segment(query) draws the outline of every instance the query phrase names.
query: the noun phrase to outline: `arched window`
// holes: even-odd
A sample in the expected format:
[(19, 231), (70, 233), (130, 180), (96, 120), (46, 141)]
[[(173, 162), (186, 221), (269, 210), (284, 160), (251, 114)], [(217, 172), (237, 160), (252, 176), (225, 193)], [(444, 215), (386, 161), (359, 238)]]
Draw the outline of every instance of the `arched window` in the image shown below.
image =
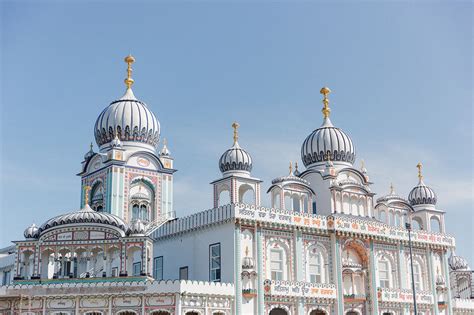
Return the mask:
[(244, 184), (239, 187), (239, 202), (251, 205), (255, 204), (255, 196), (253, 188), (249, 185), (248, 184)]
[(90, 204), (91, 208), (97, 211), (102, 211), (104, 206), (104, 190), (103, 185), (101, 181), (100, 181), (93, 185), (93, 186), (90, 193), (90, 199), (91, 203)]
[(383, 210), (382, 209), (379, 213), (379, 220), (382, 222), (386, 223), (387, 221), (386, 212)]
[(282, 308), (275, 308), (270, 311), (269, 315), (286, 315), (288, 314), (287, 311)]
[(292, 202), (291, 197), (289, 193), (285, 193), (284, 198), (284, 209), (290, 211), (292, 208)]
[(134, 182), (133, 181), (133, 185), (130, 189), (130, 206), (132, 210), (131, 216), (131, 220), (139, 219), (145, 221), (150, 221), (154, 220), (153, 215), (153, 206), (155, 197), (153, 188), (152, 188), (151, 184), (144, 180), (139, 180)]
[(391, 225), (394, 225), (395, 220), (394, 217), (393, 211), (390, 211), (389, 214), (389, 221), (387, 223)]
[(278, 192), (274, 194), (272, 202), (272, 207), (275, 208), (281, 208), (281, 199), (280, 201), (281, 196), (280, 192)]
[(226, 205), (231, 203), (230, 195), (230, 191), (226, 189), (220, 192), (218, 202), (218, 206)]
[(319, 310), (314, 310), (310, 312), (310, 315), (326, 315), (327, 313), (325, 311)]
[(401, 213), (397, 212), (395, 214), (395, 226), (401, 226), (400, 214)]
[(423, 230), (423, 227), (421, 219), (417, 217), (414, 217), (412, 220), (412, 229), (415, 230)]
[(441, 225), (439, 220), (436, 216), (432, 216), (430, 220), (430, 224), (431, 232), (441, 232)]
[(346, 214), (350, 214), (350, 207), (349, 196), (346, 194), (344, 194), (343, 197), (343, 213)]
[(303, 201), (303, 211), (304, 213), (308, 213), (308, 198), (305, 194), (303, 197), (302, 203)]
[(201, 315), (197, 312), (193, 311), (189, 311), (184, 314), (186, 315)]
[(134, 204), (132, 207), (132, 219), (138, 219), (140, 215), (139, 206), (138, 204)]
[(283, 250), (281, 249), (271, 249), (270, 252), (270, 261), (271, 279), (279, 281), (284, 280), (284, 272), (283, 268), (284, 264), (283, 260), (284, 258)]

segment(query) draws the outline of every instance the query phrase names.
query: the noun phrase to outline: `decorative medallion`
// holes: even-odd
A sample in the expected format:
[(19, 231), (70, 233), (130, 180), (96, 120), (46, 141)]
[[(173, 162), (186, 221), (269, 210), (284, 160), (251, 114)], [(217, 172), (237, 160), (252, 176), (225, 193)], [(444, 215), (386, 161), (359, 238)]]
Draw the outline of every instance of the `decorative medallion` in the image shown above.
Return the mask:
[(141, 157), (137, 159), (137, 163), (141, 166), (146, 167), (150, 165), (150, 161), (148, 159)]

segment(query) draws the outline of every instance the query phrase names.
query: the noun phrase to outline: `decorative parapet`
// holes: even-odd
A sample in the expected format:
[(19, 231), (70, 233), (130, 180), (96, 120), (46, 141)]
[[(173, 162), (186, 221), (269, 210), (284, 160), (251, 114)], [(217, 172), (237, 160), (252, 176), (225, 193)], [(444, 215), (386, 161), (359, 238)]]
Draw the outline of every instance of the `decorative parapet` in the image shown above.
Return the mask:
[(456, 298), (451, 301), (453, 309), (454, 310), (460, 313), (463, 313), (470, 314), (474, 313), (474, 299), (462, 299)]
[[(407, 304), (413, 303), (413, 290), (403, 289), (382, 288), (378, 288), (378, 299), (380, 302), (399, 303), (409, 303)], [(434, 303), (434, 297), (431, 291), (416, 291), (416, 299), (417, 303), (422, 304), (430, 304)]]
[(262, 224), (262, 226), (272, 227), (285, 226), (296, 226), (305, 229), (312, 230), (317, 229), (322, 231), (320, 232), (327, 232), (327, 221), (326, 216), (316, 215), (271, 208), (267, 208), (259, 206), (240, 204), (235, 204), (235, 216), (242, 222), (254, 223), (258, 222)]
[(233, 297), (235, 294), (233, 283), (221, 283), (200, 281), (182, 280), (167, 280), (157, 281), (146, 279), (128, 278), (116, 278), (122, 281), (108, 281), (104, 280), (71, 282), (69, 281), (46, 283), (42, 282), (29, 283), (18, 283), (6, 286), (0, 286), (0, 297), (9, 295), (34, 294), (35, 296), (48, 295), (52, 294), (58, 296), (72, 294), (76, 295), (80, 292), (84, 295), (117, 292), (117, 293), (124, 292), (128, 293), (137, 292), (149, 294), (176, 294), (174, 293), (186, 294), (224, 296), (229, 296)]
[(336, 288), (335, 284), (314, 283), (304, 282), (284, 281), (265, 280), (264, 285), (264, 293), (268, 295), (277, 296), (304, 297), (308, 298), (325, 299), (336, 299), (337, 295)]
[[(369, 219), (362, 217), (355, 217), (335, 214), (327, 217), (329, 230), (331, 230), (341, 235), (354, 236), (368, 236), (378, 240), (389, 241), (400, 241), (398, 242), (408, 243), (408, 231), (403, 228), (395, 226), (391, 226), (373, 219)], [(428, 244), (434, 248), (455, 247), (455, 238), (446, 234), (423, 231), (412, 231), (411, 236), (413, 243)]]

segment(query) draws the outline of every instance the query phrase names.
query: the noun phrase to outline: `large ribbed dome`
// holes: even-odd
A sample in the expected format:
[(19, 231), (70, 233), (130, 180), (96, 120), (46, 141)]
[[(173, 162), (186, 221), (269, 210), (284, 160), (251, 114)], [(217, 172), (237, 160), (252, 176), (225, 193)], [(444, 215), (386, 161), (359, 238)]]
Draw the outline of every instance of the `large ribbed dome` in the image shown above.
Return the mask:
[(101, 149), (110, 147), (116, 135), (124, 147), (129, 146), (133, 146), (147, 148), (154, 151), (159, 141), (160, 129), (160, 125), (155, 116), (146, 104), (136, 99), (131, 88), (128, 88), (125, 94), (118, 100), (113, 102), (101, 112), (96, 121), (94, 131), (97, 144)]
[(419, 170), (418, 174), (419, 180), (418, 185), (413, 188), (410, 192), (408, 198), (410, 204), (414, 206), (419, 205), (436, 205), (437, 197), (433, 189), (425, 185), (421, 171), (422, 166), (420, 162), (417, 166)]
[(87, 204), (84, 208), (77, 211), (57, 216), (50, 219), (41, 225), (37, 234), (41, 234), (50, 229), (59, 226), (73, 224), (83, 223), (102, 224), (114, 226), (120, 229), (125, 233), (129, 232), (128, 231), (128, 225), (120, 218), (112, 214), (107, 213), (103, 212), (99, 212), (95, 211), (88, 206)]
[(354, 144), (350, 138), (345, 132), (338, 128), (334, 127), (329, 118), (330, 109), (328, 108), (329, 101), (326, 96), (331, 92), (328, 88), (322, 88), (320, 93), (324, 95), (323, 105), (324, 104), (323, 112), (324, 116), (323, 124), (309, 135), (304, 141), (301, 148), (301, 157), (304, 164), (307, 167), (323, 165), (324, 161), (331, 160), (335, 165), (340, 164), (346, 164), (349, 166), (353, 164), (356, 156)]

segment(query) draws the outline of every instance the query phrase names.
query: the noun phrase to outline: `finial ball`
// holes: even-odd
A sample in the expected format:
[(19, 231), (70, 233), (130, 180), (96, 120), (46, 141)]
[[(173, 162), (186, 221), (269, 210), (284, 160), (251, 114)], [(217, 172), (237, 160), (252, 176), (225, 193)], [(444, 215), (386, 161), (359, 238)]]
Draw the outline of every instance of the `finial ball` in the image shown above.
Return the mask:
[(125, 62), (130, 64), (135, 62), (135, 58), (131, 55), (128, 55), (124, 60)]
[(320, 93), (324, 95), (330, 94), (331, 92), (331, 90), (327, 87), (323, 87), (322, 89), (321, 87)]

